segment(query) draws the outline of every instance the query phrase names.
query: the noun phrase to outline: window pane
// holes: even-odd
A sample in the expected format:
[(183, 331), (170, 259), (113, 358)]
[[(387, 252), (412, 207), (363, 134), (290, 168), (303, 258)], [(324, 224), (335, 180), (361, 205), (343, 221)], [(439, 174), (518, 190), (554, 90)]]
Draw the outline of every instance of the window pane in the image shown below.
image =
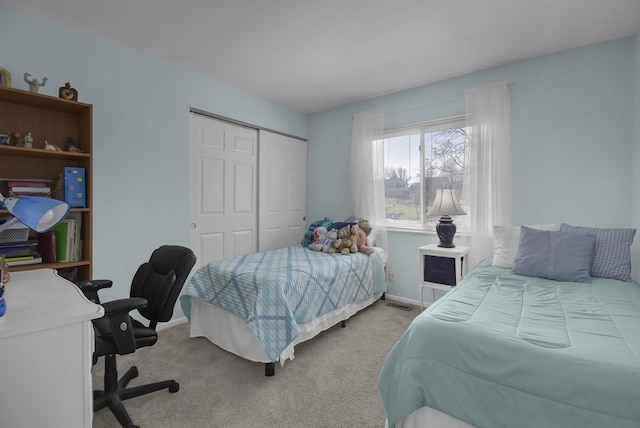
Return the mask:
[(463, 179), (464, 156), (465, 131), (464, 127), (457, 127), (448, 129), (436, 131), (427, 130), (425, 133), (425, 195), (424, 199), (425, 203), (425, 213), (430, 209), (434, 201), (437, 189), (446, 187), (456, 189), (456, 193), (460, 198)]
[(409, 133), (405, 135), (386, 139), (384, 144), (385, 152), (385, 183), (386, 219), (398, 222), (420, 224), (420, 166), (421, 162), (420, 149), (420, 133), (417, 129), (415, 133)]

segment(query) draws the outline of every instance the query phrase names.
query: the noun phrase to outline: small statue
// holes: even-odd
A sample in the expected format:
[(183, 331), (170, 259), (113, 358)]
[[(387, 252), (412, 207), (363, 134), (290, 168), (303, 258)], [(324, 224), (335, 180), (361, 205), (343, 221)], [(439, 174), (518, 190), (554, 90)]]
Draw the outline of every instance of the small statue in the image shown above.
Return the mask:
[(77, 144), (72, 137), (69, 137), (66, 141), (66, 151), (71, 152), (80, 152), (81, 150), (79, 149)]
[(25, 142), (24, 143), (24, 139), (19, 132), (14, 132), (11, 136), (10, 143), (18, 147), (23, 147)]
[(24, 139), (24, 147), (27, 148), (31, 148), (33, 147), (32, 142), (33, 144), (33, 137), (31, 136), (31, 132), (28, 132)]
[(0, 145), (9, 145), (10, 135), (9, 133), (4, 133), (0, 134)]
[(59, 147), (48, 143), (49, 142), (45, 140), (44, 144), (44, 148), (45, 150), (54, 151), (62, 151)]
[(29, 91), (31, 92), (38, 93), (39, 87), (41, 87), (45, 85), (48, 79), (47, 77), (44, 77), (40, 83), (37, 79), (33, 79), (29, 80), (30, 74), (25, 72), (24, 75), (24, 79), (29, 85)]

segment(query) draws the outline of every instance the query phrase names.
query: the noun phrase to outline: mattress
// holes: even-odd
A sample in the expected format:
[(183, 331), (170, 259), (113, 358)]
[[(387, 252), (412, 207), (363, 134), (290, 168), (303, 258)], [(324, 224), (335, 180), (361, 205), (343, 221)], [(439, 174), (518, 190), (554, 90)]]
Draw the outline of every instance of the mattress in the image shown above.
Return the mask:
[(198, 299), (225, 310), (241, 318), (264, 351), (269, 361), (275, 361), (300, 335), (300, 325), (307, 324), (318, 318), (352, 303), (364, 301), (386, 290), (382, 258), (379, 250), (370, 255), (359, 253), (340, 255), (313, 251), (300, 245), (214, 261), (198, 269), (182, 292), (180, 300), (184, 314), (191, 320), (191, 299)]
[(640, 425), (640, 357), (640, 336), (636, 333), (640, 322), (640, 284), (593, 277), (590, 283), (560, 282), (511, 274), (511, 270), (491, 266), (491, 260), (485, 260), (462, 280), (457, 287), (418, 316), (389, 354), (379, 377), (379, 386), (390, 426), (426, 405), (477, 427), (579, 427), (596, 426), (636, 427)]

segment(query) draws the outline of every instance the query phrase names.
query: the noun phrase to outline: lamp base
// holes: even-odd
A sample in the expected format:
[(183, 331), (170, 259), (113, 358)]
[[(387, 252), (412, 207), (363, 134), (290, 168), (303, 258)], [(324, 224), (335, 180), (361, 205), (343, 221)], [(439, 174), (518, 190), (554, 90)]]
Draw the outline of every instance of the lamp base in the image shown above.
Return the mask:
[(457, 229), (453, 221), (449, 215), (443, 215), (436, 226), (436, 231), (440, 241), (437, 245), (438, 247), (449, 248), (454, 248), (453, 239)]

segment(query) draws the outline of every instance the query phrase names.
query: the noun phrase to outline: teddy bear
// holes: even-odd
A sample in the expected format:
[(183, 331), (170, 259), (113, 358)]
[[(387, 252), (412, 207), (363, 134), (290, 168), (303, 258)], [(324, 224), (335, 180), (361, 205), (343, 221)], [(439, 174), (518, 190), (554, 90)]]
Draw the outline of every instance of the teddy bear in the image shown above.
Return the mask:
[(314, 231), (318, 227), (322, 226), (329, 230), (333, 224), (333, 220), (325, 216), (322, 220), (318, 220), (311, 223), (308, 229), (305, 233), (301, 244), (303, 247), (307, 247), (315, 241)]
[(350, 254), (353, 242), (350, 238), (351, 234), (351, 227), (347, 225), (339, 229), (337, 238), (334, 243), (334, 248), (336, 249), (336, 253), (344, 255)]
[(336, 252), (336, 248), (334, 247), (334, 243), (338, 236), (338, 230), (333, 228), (328, 231), (325, 237), (321, 242), (323, 246), (322, 251), (328, 253), (332, 254)]
[(322, 242), (327, 234), (327, 228), (323, 226), (317, 226), (313, 232), (314, 237), (314, 241), (308, 245), (308, 248), (314, 251), (323, 251), (323, 246)]
[(358, 251), (368, 255), (372, 254), (375, 250), (369, 245), (368, 237), (372, 230), (368, 220), (362, 218), (357, 225), (355, 233), (353, 232), (354, 227), (350, 228), (352, 229), (351, 234), (356, 236), (353, 238), (358, 249)]
[(319, 226), (314, 230), (314, 234), (315, 238), (314, 242), (307, 247), (314, 251), (320, 251), (328, 253), (335, 253), (334, 242), (337, 237), (337, 230), (333, 229), (329, 231), (323, 226)]

